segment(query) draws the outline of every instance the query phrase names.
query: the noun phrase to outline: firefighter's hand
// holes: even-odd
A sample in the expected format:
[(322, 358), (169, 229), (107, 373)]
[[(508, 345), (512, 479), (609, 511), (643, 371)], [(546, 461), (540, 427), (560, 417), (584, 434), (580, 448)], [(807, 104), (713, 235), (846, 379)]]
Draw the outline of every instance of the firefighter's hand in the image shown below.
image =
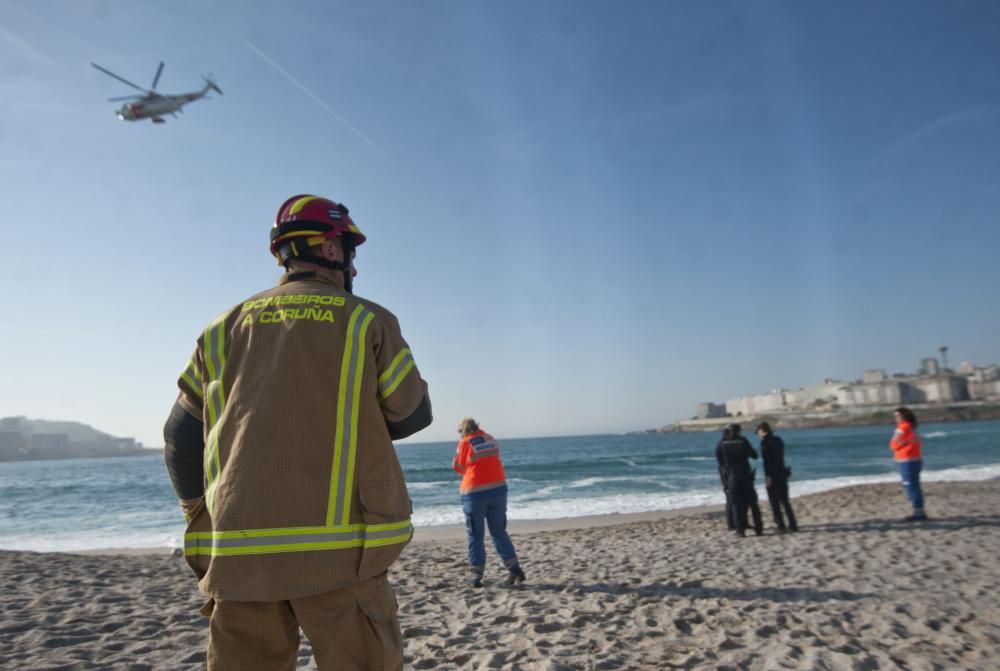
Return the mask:
[(203, 502), (204, 497), (198, 497), (193, 499), (179, 499), (179, 503), (186, 520), (191, 520), (199, 505)]

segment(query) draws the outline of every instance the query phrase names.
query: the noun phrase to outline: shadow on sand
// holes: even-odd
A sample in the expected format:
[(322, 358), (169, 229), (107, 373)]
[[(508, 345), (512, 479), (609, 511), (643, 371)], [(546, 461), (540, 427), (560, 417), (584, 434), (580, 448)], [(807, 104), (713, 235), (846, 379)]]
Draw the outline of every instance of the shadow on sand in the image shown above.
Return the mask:
[[(790, 587), (781, 587), (744, 589), (722, 588), (706, 586), (699, 580), (676, 583), (672, 582), (647, 584), (604, 582), (589, 584), (553, 584), (535, 583), (518, 589), (580, 594), (601, 593), (659, 598), (674, 596), (700, 599), (709, 598), (721, 598), (734, 601), (768, 600), (774, 602), (803, 602), (856, 601), (868, 598), (882, 598), (878, 593)], [(859, 533), (909, 530), (920, 532), (955, 531), (979, 527), (1000, 527), (1000, 516), (994, 515), (977, 516), (957, 516), (932, 518), (919, 522), (914, 522), (897, 519), (874, 519), (848, 523), (834, 523), (802, 526), (797, 534), (788, 534), (783, 538), (792, 538), (804, 534), (843, 532)]]
[(851, 532), (882, 532), (898, 530), (929, 531), (955, 531), (977, 527), (1000, 527), (1000, 516), (996, 515), (933, 517), (923, 521), (909, 521), (901, 519), (874, 519), (845, 523), (832, 523), (801, 526), (799, 533)]
[(722, 588), (704, 586), (700, 580), (677, 583), (672, 582), (638, 585), (605, 582), (590, 584), (572, 584), (568, 585), (536, 584), (524, 587), (533, 591), (549, 591), (580, 594), (601, 593), (657, 598), (671, 597), (706, 598), (720, 598), (735, 601), (769, 600), (775, 602), (805, 602), (854, 601), (879, 596), (873, 593), (853, 592), (842, 590), (820, 590), (808, 588), (764, 588), (744, 589)]
[[(978, 516), (966, 515), (962, 516), (938, 517), (933, 516), (923, 521), (910, 521), (900, 518), (877, 518), (852, 522), (815, 524), (803, 524), (800, 519), (799, 534), (837, 532), (882, 532), (898, 530), (933, 531), (955, 531), (977, 527), (1000, 527), (1000, 515), (982, 515)], [(764, 535), (777, 535), (777, 529), (768, 523), (769, 519), (765, 517)], [(714, 512), (707, 515), (711, 520), (725, 522), (724, 513)], [(753, 535), (752, 527), (747, 529), (748, 538)]]

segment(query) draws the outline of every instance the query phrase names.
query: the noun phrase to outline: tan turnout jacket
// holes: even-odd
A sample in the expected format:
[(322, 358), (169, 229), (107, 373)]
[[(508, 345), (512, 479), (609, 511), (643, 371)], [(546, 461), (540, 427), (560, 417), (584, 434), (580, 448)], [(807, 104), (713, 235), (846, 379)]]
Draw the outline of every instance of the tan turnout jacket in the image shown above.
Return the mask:
[(386, 424), (406, 420), (418, 407), (428, 392), (394, 316), (381, 306), (338, 289), (325, 272), (285, 274), (278, 286), (255, 296), (219, 316), (205, 330), (179, 382), (181, 406), (204, 422), (205, 497), (192, 514), (185, 537), (185, 555), (200, 578), (201, 590), (214, 598), (245, 601), (278, 601), (327, 592), (384, 572), (395, 560), (412, 535), (410, 499)]

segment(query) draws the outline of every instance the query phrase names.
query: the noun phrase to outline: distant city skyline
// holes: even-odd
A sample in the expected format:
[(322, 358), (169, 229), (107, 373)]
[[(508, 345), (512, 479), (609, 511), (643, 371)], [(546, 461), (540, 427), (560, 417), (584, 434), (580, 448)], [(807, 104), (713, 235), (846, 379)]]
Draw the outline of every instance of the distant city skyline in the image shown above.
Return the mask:
[(1000, 400), (1000, 366), (994, 363), (978, 364), (965, 361), (955, 370), (944, 365), (947, 347), (941, 347), (942, 361), (935, 357), (924, 357), (914, 371), (888, 373), (886, 368), (877, 367), (864, 370), (860, 376), (841, 379), (828, 377), (819, 382), (794, 388), (772, 387), (770, 391), (739, 395), (720, 403), (705, 401), (697, 405), (696, 418), (716, 418), (726, 416), (752, 416), (773, 412), (801, 411), (814, 406), (824, 406), (828, 409), (924, 403), (945, 403)]
[[(696, 403), (770, 385), (792, 388), (874, 367), (902, 370), (946, 342), (955, 361), (994, 361), (1000, 326), (990, 290), (999, 285), (1000, 212), (1000, 3), (787, 3), (555, 0), (551, 2), (327, 3), (127, 3), (10, 0), (0, 4), (0, 225), (8, 253), (0, 272), (5, 292), (0, 344), (5, 355), (0, 415), (69, 418), (155, 446), (177, 392), (176, 381), (204, 327), (221, 311), (274, 284), (280, 271), (267, 251), (267, 235), (276, 209), (290, 194), (317, 193), (346, 203), (368, 240), (358, 251), (355, 292), (394, 311), (429, 388), (436, 421), (412, 441), (454, 441), (457, 419), (471, 414), (498, 437), (620, 433), (688, 416)], [(210, 73), (226, 95), (193, 104), (163, 124), (119, 122), (110, 99), (130, 91), (89, 65), (93, 61), (137, 83), (147, 82), (161, 60), (166, 64), (157, 89), (178, 94)]]
[[(822, 383), (862, 381), (868, 373), (881, 372), (890, 377), (906, 376), (920, 374), (934, 375), (939, 371), (949, 371), (953, 373), (967, 374), (976, 369), (989, 367), (996, 368), (999, 364), (967, 361), (963, 361), (957, 366), (941, 364), (937, 357), (929, 356), (921, 359), (916, 367), (908, 370), (893, 370), (884, 366), (876, 366), (859, 371), (860, 375), (842, 377), (835, 377), (827, 376), (822, 379)], [(804, 388), (820, 383), (813, 380), (813, 384), (803, 384), (796, 387), (769, 387), (770, 391), (779, 390), (787, 390)], [(928, 370), (927, 365), (932, 362), (933, 370)]]
[[(864, 386), (873, 382), (891, 382), (923, 375), (933, 375), (946, 372), (968, 378), (971, 384), (966, 391), (972, 400), (984, 400), (1000, 398), (1000, 364), (963, 361), (958, 366), (944, 368), (937, 357), (923, 357), (915, 370), (889, 372), (889, 369), (877, 367), (863, 370), (860, 377), (835, 378), (827, 377), (820, 382), (800, 385), (794, 388), (773, 387), (767, 392), (754, 392), (734, 396), (720, 403), (705, 401), (697, 403), (695, 417), (717, 417), (758, 414), (775, 410), (779, 406), (795, 407), (823, 397), (824, 390), (830, 391), (847, 390), (864, 395), (864, 391), (851, 390), (850, 386)], [(54, 430), (46, 429), (41, 433), (53, 435), (61, 431), (60, 425), (83, 424), (83, 429), (77, 428), (75, 432), (91, 430), (100, 433), (105, 433), (82, 422), (65, 418), (30, 418), (17, 416), (0, 418), (0, 459), (9, 447), (3, 435), (8, 431), (10, 423), (25, 420), (56, 427)], [(921, 402), (913, 398), (861, 398), (856, 401), (847, 403), (861, 406)], [(162, 448), (161, 444), (145, 446), (133, 437), (106, 435), (111, 443), (154, 451)], [(766, 404), (759, 408), (731, 408), (730, 404), (765, 398)], [(968, 399), (935, 397), (932, 401), (949, 402)], [(775, 406), (771, 401), (776, 394), (782, 395), (782, 402)], [(640, 426), (625, 431), (607, 433), (624, 433), (643, 430)], [(409, 443), (442, 442), (437, 440), (416, 440)], [(670, 420), (684, 421), (684, 417), (677, 417)], [(972, 388), (973, 379), (979, 387)], [(934, 366), (934, 370), (927, 370), (928, 365)], [(525, 438), (544, 436), (519, 436)], [(560, 434), (565, 435), (589, 435), (585, 434)]]

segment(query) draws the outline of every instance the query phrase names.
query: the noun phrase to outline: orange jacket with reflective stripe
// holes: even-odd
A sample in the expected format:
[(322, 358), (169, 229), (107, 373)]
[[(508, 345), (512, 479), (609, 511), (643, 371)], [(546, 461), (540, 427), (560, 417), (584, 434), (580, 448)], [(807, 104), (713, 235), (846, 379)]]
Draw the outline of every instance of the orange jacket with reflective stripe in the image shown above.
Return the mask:
[(898, 424), (896, 429), (890, 442), (890, 447), (894, 453), (894, 459), (897, 461), (912, 461), (921, 459), (921, 441), (920, 437), (913, 429), (910, 423), (903, 421)]
[(491, 436), (480, 429), (463, 437), (458, 444), (452, 468), (463, 476), (459, 491), (464, 494), (501, 487), (506, 484), (504, 469), (499, 456), (500, 448), (499, 443)]

